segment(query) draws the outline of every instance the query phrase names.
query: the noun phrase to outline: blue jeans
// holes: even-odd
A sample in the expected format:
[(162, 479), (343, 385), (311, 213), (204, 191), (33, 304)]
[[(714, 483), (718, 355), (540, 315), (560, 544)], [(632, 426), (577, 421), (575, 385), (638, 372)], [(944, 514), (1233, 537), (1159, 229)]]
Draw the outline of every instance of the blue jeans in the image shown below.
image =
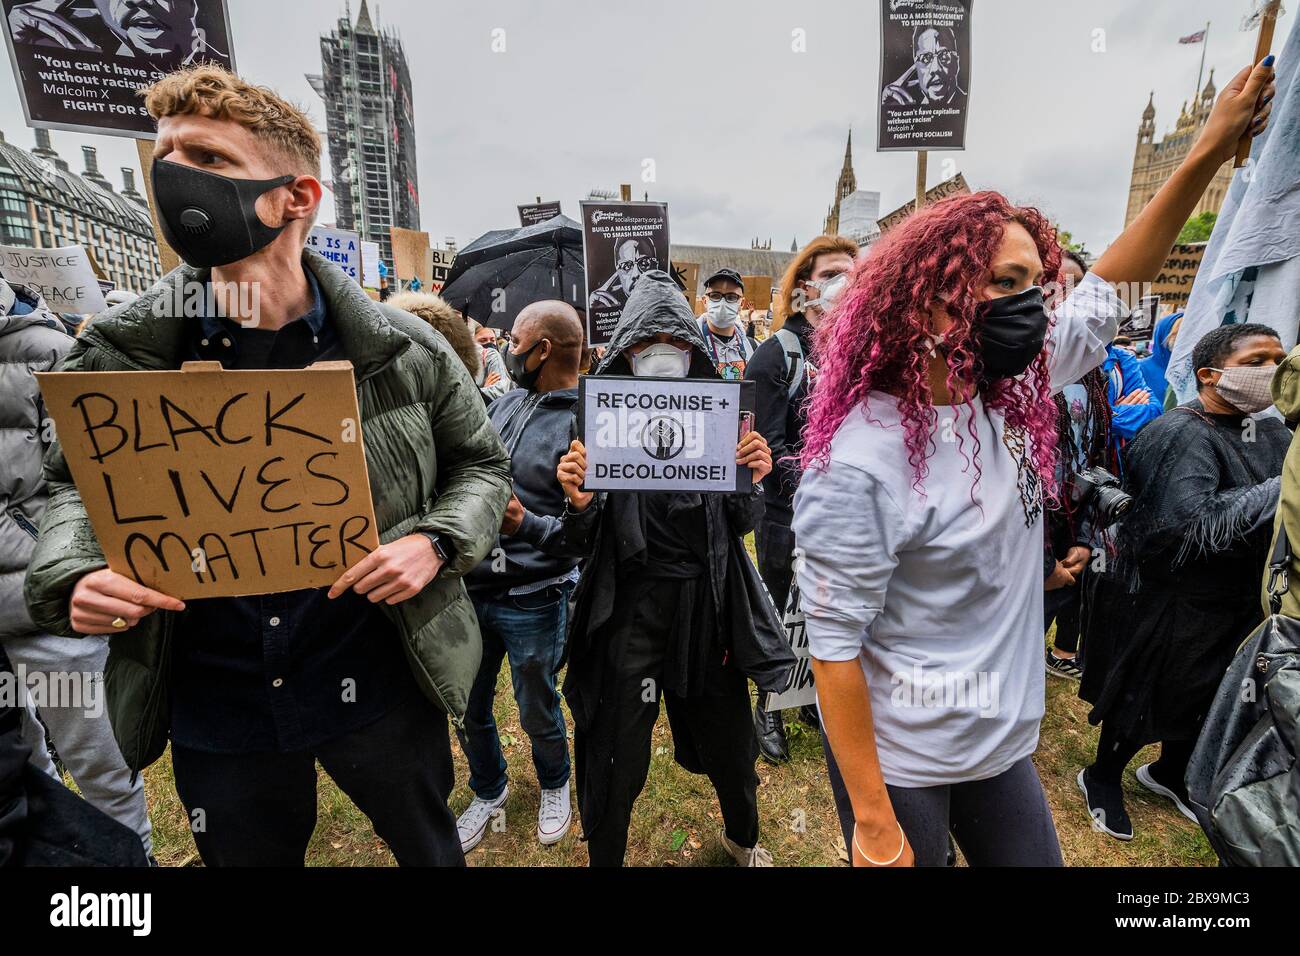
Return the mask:
[(470, 770), (470, 787), (479, 799), (494, 800), (507, 786), (507, 765), (501, 749), (493, 709), (497, 677), (504, 657), (509, 659), (513, 688), (522, 728), (529, 735), (535, 769), (541, 789), (556, 789), (566, 785), (571, 773), (565, 721), (556, 682), (565, 646), (568, 600), (574, 585), (567, 583), (532, 593), (489, 600), (474, 599), (483, 641), (483, 659), (469, 696), (461, 740)]

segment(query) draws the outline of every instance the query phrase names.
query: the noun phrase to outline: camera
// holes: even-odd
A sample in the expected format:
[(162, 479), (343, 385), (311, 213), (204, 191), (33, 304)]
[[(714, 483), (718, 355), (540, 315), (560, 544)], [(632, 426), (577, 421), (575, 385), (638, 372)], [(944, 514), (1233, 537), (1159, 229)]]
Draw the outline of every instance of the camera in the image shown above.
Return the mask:
[(1133, 502), (1133, 497), (1122, 490), (1119, 479), (1104, 468), (1096, 465), (1075, 474), (1070, 481), (1070, 497), (1075, 510), (1091, 506), (1095, 508), (1098, 527), (1107, 527), (1119, 520), (1129, 509)]

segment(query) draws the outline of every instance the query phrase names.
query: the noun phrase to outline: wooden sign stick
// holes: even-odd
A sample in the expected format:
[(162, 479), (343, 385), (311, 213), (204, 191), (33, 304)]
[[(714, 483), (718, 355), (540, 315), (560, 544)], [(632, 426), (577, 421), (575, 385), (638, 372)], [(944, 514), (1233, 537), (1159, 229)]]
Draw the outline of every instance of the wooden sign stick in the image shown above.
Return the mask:
[(926, 202), (928, 166), (928, 151), (918, 151), (917, 156), (916, 189), (916, 212), (921, 211)]
[[(1272, 0), (1261, 14), (1261, 20), (1253, 64), (1257, 65), (1268, 55), (1271, 50), (1281, 0)], [(1248, 129), (1239, 142), (1234, 168), (1243, 168), (1248, 161), (1253, 138)]]
[(164, 275), (170, 272), (180, 264), (179, 257), (166, 241), (160, 228), (157, 208), (153, 193), (151, 172), (153, 161), (154, 139), (137, 138), (135, 141), (155, 238), (157, 244), (162, 271)]

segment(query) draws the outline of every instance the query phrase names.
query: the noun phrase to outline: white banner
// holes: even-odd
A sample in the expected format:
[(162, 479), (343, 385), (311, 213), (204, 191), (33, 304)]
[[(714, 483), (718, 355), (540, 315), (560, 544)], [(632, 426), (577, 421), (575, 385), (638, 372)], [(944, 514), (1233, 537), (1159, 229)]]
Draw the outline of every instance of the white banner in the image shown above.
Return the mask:
[(9, 283), (26, 286), (40, 293), (52, 311), (63, 313), (94, 314), (104, 311), (106, 306), (102, 291), (86, 252), (81, 245), (51, 249), (38, 249), (0, 246), (0, 273)]
[(586, 490), (713, 492), (748, 491), (752, 484), (752, 471), (735, 463), (742, 408), (753, 410), (753, 383), (695, 379), (670, 379), (609, 376), (585, 376), (580, 379), (580, 427), (587, 452)]
[(768, 694), (764, 708), (770, 712), (805, 706), (816, 702), (816, 693), (811, 665), (811, 657), (797, 582), (792, 580), (789, 595), (783, 617), (786, 635), (796, 659), (796, 664), (788, 689), (778, 694)]
[(317, 225), (309, 233), (307, 246), (321, 254), (324, 258), (338, 266), (344, 273), (360, 284), (362, 259), (361, 242), (356, 233)]
[(380, 243), (362, 240), (361, 245), (361, 256), (363, 269), (362, 284), (364, 288), (376, 290), (380, 289), (380, 275), (379, 271), (380, 251)]

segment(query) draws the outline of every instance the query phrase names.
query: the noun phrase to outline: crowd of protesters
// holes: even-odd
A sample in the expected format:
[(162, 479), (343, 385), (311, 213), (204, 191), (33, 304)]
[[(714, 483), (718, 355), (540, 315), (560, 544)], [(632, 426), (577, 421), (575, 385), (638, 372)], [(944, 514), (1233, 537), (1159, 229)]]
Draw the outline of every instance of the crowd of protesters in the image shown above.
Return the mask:
[[(761, 842), (755, 762), (790, 759), (783, 717), (763, 702), (788, 687), (796, 664), (782, 615), (798, 601), (805, 619), (818, 700), (799, 717), (819, 729), (846, 857), (857, 866), (947, 865), (958, 848), (969, 865), (1060, 865), (1058, 834), (1035, 764), (1047, 676), (1076, 681), (1102, 731), (1094, 762), (1078, 774), (1080, 808), (1104, 835), (1132, 839), (1120, 774), (1146, 744), (1160, 742), (1160, 759), (1137, 770), (1137, 781), (1191, 817), (1184, 773), (1212, 697), (1238, 643), (1264, 615), (1258, 591), (1281, 491), (1289, 428), (1264, 412), (1286, 351), (1268, 326), (1223, 326), (1195, 344), (1196, 399), (1174, 406), (1163, 378), (1179, 317), (1159, 321), (1142, 360), (1118, 336), (1218, 168), (1268, 120), (1272, 59), (1230, 82), (1190, 155), (1095, 264), (1062, 247), (1048, 218), (993, 191), (953, 197), (917, 212), (864, 252), (844, 237), (819, 236), (795, 256), (783, 278), (772, 333), (759, 342), (741, 325), (745, 281), (729, 267), (704, 277), (703, 315), (667, 272), (640, 275), (607, 346), (589, 349), (580, 314), (562, 301), (531, 302), (505, 331), (482, 325), (426, 291), (374, 299), (304, 245), (321, 199), (320, 140), (306, 117), (275, 94), (208, 65), (160, 79), (144, 100), (159, 127), (153, 160), (160, 226), (186, 263), (145, 294), (71, 329), (28, 290), (0, 283), (0, 498), (0, 672), (73, 671), (107, 683), (107, 707), (96, 715), (24, 696), (0, 705), (0, 861), (137, 863), (152, 859), (141, 772), (170, 748), (175, 785), (206, 865), (302, 865), (315, 824), (317, 763), (367, 816), (400, 865), (457, 865), (490, 834), (511, 787), (493, 705), (504, 662), (540, 789), (536, 837), (544, 846), (564, 840), (577, 816), (592, 866), (622, 864), (663, 700), (678, 764), (710, 779), (721, 813), (720, 845), (743, 867), (780, 864)], [(108, 569), (57, 441), (47, 434), (33, 371), (168, 370), (200, 358), (234, 369), (290, 369), (339, 358), (353, 363), (381, 545), (325, 588), (183, 602)], [(586, 491), (587, 457), (576, 415), (580, 374), (754, 382), (755, 428), (739, 436), (734, 459), (755, 477), (745, 494)], [(201, 239), (185, 231), (167, 200), (253, 181), (262, 192)], [(203, 315), (170, 315), (171, 286), (212, 280)], [(451, 812), (453, 726), (469, 767), (470, 804), (458, 817)], [(262, 289), (255, 323), (231, 291), (248, 282)], [(61, 790), (49, 743), (86, 800)]]

